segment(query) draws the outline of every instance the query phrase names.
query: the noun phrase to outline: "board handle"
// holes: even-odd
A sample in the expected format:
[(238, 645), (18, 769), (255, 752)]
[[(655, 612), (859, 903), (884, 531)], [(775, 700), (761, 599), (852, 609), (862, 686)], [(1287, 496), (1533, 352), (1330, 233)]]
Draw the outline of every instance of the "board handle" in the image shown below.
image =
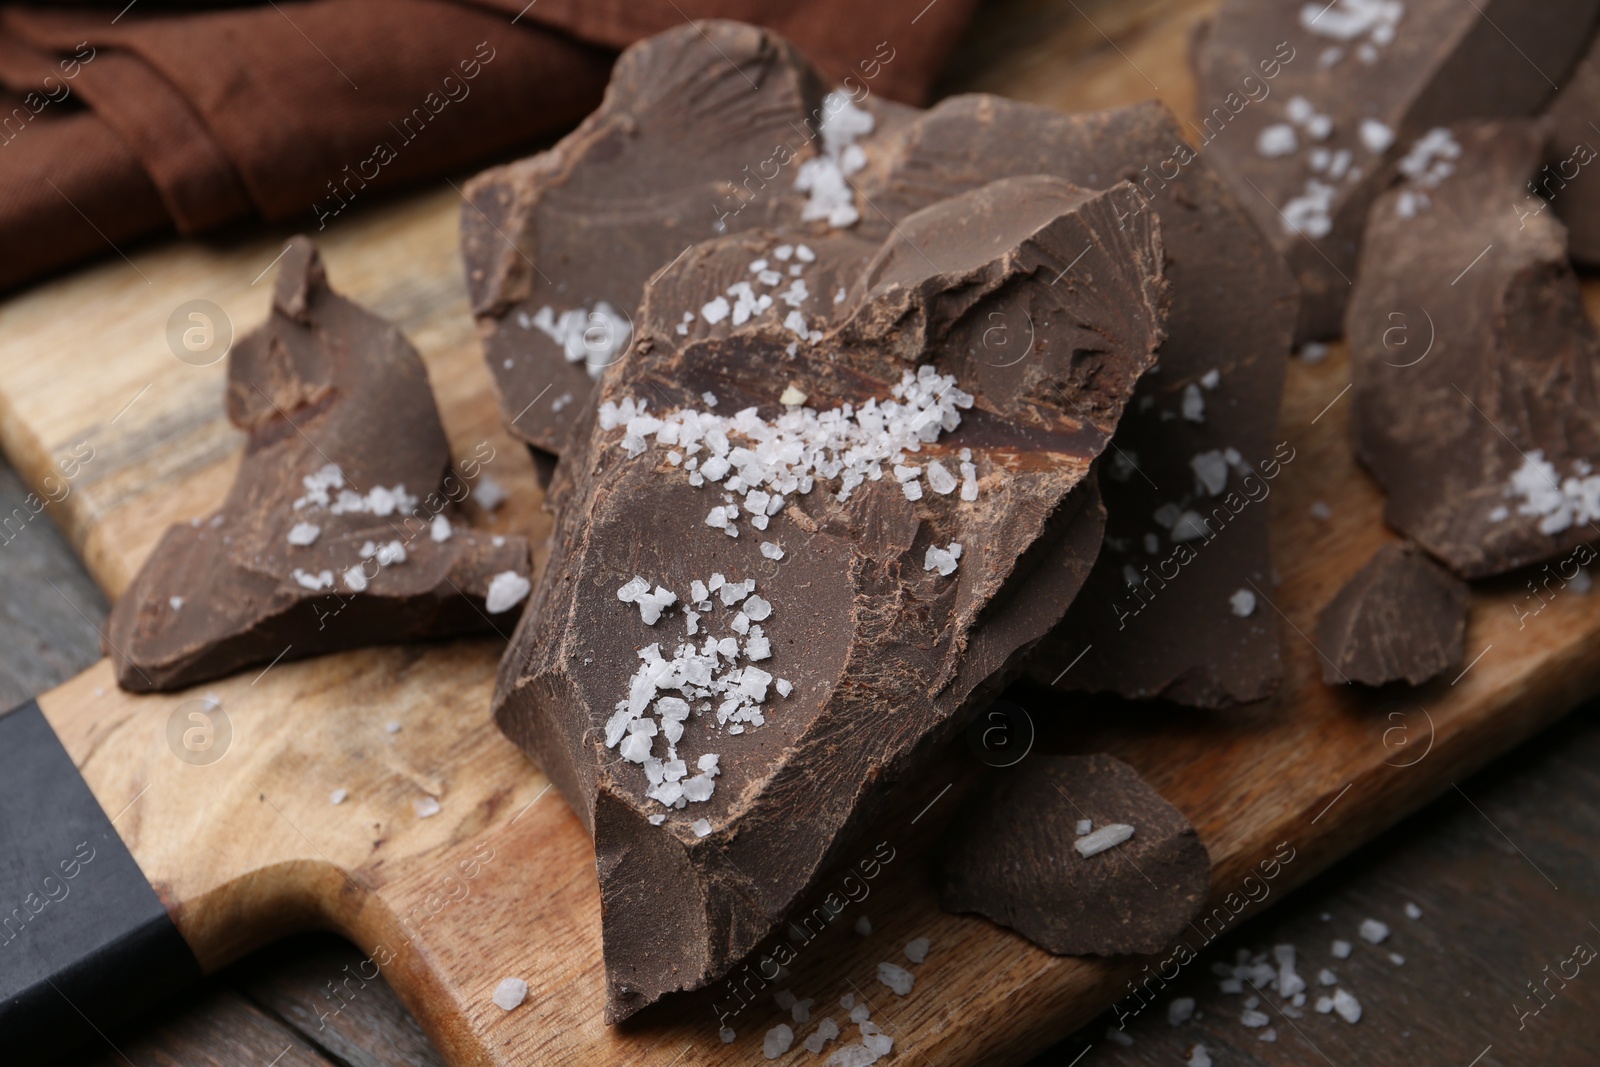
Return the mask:
[(0, 716), (0, 1044), (6, 1064), (46, 1063), (83, 1044), (104, 1040), (112, 1026), (146, 1011), (201, 977), (198, 963), (162, 903), (35, 702), (30, 701)]

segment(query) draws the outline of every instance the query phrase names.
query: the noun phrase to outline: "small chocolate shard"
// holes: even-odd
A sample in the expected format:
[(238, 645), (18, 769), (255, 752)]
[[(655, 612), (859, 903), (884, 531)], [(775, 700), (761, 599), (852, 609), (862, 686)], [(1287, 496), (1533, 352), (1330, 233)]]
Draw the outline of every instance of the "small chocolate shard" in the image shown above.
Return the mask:
[[(822, 129), (835, 113), (870, 116), (874, 137), (908, 108), (869, 95), (858, 109), (847, 94), (829, 94), (816, 70), (792, 45), (769, 30), (713, 19), (662, 33), (628, 48), (617, 62), (603, 105), (550, 151), (484, 172), (468, 184), (461, 217), (463, 257), (474, 314), (509, 429), (536, 449), (559, 454), (601, 371), (625, 353), (634, 328), (633, 317), (648, 277), (692, 245), (726, 233), (799, 225), (808, 195), (795, 187), (801, 168), (824, 153)], [(874, 219), (876, 240), (887, 227)], [(786, 273), (793, 261), (773, 265)]]
[(1330, 686), (1353, 682), (1376, 687), (1402, 680), (1417, 687), (1462, 661), (1469, 591), (1465, 582), (1446, 571), (1410, 542), (1388, 543), (1340, 589), (1319, 616), (1317, 646), (1322, 656), (1323, 681)]
[(106, 640), (120, 686), (131, 691), (175, 690), (256, 664), (384, 643), (454, 636), (511, 624), (511, 608), (529, 589), (529, 549), (523, 537), (488, 537), (463, 525), (456, 508), (467, 487), (451, 470), (448, 446), (421, 358), (396, 328), (331, 291), (312, 241), (296, 236), (283, 258), (267, 323), (240, 340), (229, 356), (226, 402), (229, 419), (248, 434), (244, 457), (223, 508), (208, 517), (170, 527), (111, 613)]
[[(544, 767), (594, 834), (602, 895), (609, 1020), (621, 1020), (672, 991), (699, 988), (727, 971), (777, 925), (882, 801), (886, 787), (947, 739), (1020, 668), (1024, 653), (1054, 625), (1082, 582), (1104, 531), (1091, 468), (1161, 340), (1166, 298), (1157, 221), (1149, 214), (1120, 227), (1112, 195), (1037, 176), (993, 183), (909, 215), (878, 245), (850, 232), (817, 238), (794, 232), (726, 236), (689, 249), (646, 286), (635, 350), (607, 375), (559, 469), (552, 556), (497, 679), (495, 715), (503, 730)], [(1004, 368), (983, 364), (975, 351), (992, 315), (1028, 312), (1039, 324), (1033, 358)], [(775, 260), (784, 246), (807, 265), (801, 274), (742, 291), (752, 260)], [(759, 302), (796, 276), (821, 300)], [(1082, 254), (1095, 284), (1063, 273)], [(679, 332), (683, 311), (720, 304)]]
[(1536, 174), (1515, 210), (1537, 214), (1551, 207), (1567, 226), (1570, 256), (1575, 263), (1586, 268), (1600, 267), (1600, 178), (1591, 165), (1600, 157), (1600, 135), (1592, 124), (1600, 115), (1600, 35), (1596, 35), (1583, 59), (1576, 66), (1546, 111), (1550, 133), (1544, 167)]
[(1580, 286), (1566, 258), (1565, 229), (1553, 213), (1520, 218), (1513, 209), (1543, 158), (1543, 128), (1531, 120), (1466, 124), (1445, 133), (1460, 156), (1454, 173), (1429, 190), (1427, 204), (1416, 202), (1416, 183), (1405, 183), (1380, 198), (1373, 207), (1347, 323), (1352, 365), (1355, 452), (1387, 491), (1386, 521), (1464, 578), (1487, 577), (1560, 556), (1595, 537), (1600, 513), (1600, 392), (1600, 339), (1585, 312)]
[[(939, 848), (940, 907), (951, 913), (979, 913), (1056, 955), (1116, 955), (1159, 952), (1168, 947), (1204, 905), (1210, 890), (1211, 863), (1208, 851), (1190, 822), (1125, 763), (1109, 755), (1069, 757), (1034, 754), (1016, 766), (992, 771), (964, 803)], [(1080, 822), (1093, 824), (1088, 834), (1079, 833)]]
[(1459, 162), (1429, 153), (1422, 141), (1432, 129), (1471, 119), (1531, 116), (1539, 111), (1582, 54), (1600, 14), (1600, 0), (1550, 0), (1532, 5), (1519, 0), (1417, 0), (1384, 4), (1341, 0), (1320, 4), (1265, 0), (1225, 0), (1215, 19), (1197, 38), (1195, 51), (1204, 148), (1244, 206), (1251, 211), (1298, 276), (1304, 295), (1296, 336), (1302, 341), (1337, 336), (1349, 296), (1365, 219), (1373, 201), (1393, 179), (1396, 167), (1440, 175)]

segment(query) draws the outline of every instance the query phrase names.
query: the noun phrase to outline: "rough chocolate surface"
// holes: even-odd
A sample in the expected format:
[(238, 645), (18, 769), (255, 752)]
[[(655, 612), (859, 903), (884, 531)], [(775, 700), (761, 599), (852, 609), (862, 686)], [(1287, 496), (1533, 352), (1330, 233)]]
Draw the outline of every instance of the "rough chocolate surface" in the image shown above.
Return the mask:
[(1305, 292), (1297, 333), (1301, 340), (1337, 336), (1356, 271), (1357, 253), (1368, 208), (1429, 129), (1473, 119), (1535, 115), (1564, 80), (1590, 39), (1600, 0), (1550, 0), (1532, 5), (1521, 0), (1412, 0), (1386, 5), (1337, 0), (1327, 5), (1266, 0), (1225, 0), (1220, 12), (1196, 42), (1199, 104), (1209, 157), (1290, 263)]
[(1357, 455), (1386, 489), (1386, 520), (1463, 577), (1477, 579), (1556, 557), (1597, 536), (1600, 484), (1592, 469), (1600, 462), (1600, 340), (1584, 309), (1580, 288), (1565, 255), (1565, 229), (1552, 213), (1522, 218), (1513, 209), (1542, 160), (1543, 131), (1529, 120), (1462, 125), (1450, 133), (1461, 155), (1455, 172), (1430, 190), (1427, 204), (1402, 207), (1418, 190), (1408, 182), (1379, 199), (1372, 210), (1347, 323), (1354, 384), (1353, 420)]
[[(1264, 589), (1270, 572), (1265, 496), (1281, 459), (1274, 432), (1297, 298), (1293, 279), (1277, 253), (1204, 161), (1187, 146), (1177, 121), (1158, 103), (1078, 116), (989, 96), (964, 96), (923, 112), (864, 100), (875, 126), (858, 142), (865, 150), (861, 169), (851, 177), (859, 220), (845, 231), (875, 241), (913, 211), (1003, 177), (1047, 173), (1095, 189), (1126, 179), (1136, 184), (1117, 203), (1121, 225), (1149, 211), (1161, 217), (1173, 296), (1160, 373), (1143, 378), (1130, 416), (1121, 423), (1102, 486), (1109, 514), (1107, 550), (1068, 620), (1039, 656), (1035, 674), (1067, 688), (1217, 707), (1260, 699), (1274, 691), (1281, 675), (1278, 629), (1264, 612), (1244, 618), (1229, 611), (1229, 598), (1252, 583)], [(792, 184), (801, 159), (819, 150), (804, 137), (827, 107), (805, 60), (760, 31), (718, 23), (717, 45), (734, 56), (764, 57), (759, 95), (741, 82), (714, 96), (720, 106), (685, 105), (677, 71), (695, 65), (725, 72), (724, 62), (691, 27), (642, 43), (624, 57), (604, 110), (550, 153), (487, 174), (471, 187), (473, 200), (538, 263), (536, 244), (558, 257), (584, 301), (624, 300), (654, 270), (680, 254), (706, 212), (733, 229), (797, 221), (805, 198)], [(556, 448), (568, 422), (586, 409), (587, 377), (539, 333), (515, 324), (544, 306), (548, 287), (470, 205), (463, 213), (463, 239), (490, 364), (498, 377), (515, 431), (544, 448)], [(979, 362), (1001, 368), (1031, 357), (1036, 324), (1024, 308), (993, 315), (974, 339)], [(1182, 543), (1152, 517), (1175, 508), (1206, 517), (1205, 532)], [(620, 213), (593, 195), (574, 206), (574, 190), (604, 189), (635, 210)], [(743, 184), (725, 188), (752, 156), (775, 161)], [(1184, 418), (1185, 394), (1199, 389), (1210, 415)], [(557, 400), (559, 427), (530, 436), (530, 429)], [(1192, 466), (1197, 456), (1214, 458), (1211, 482), (1202, 487)], [(512, 279), (532, 287), (533, 298), (508, 302)], [(1092, 281), (1092, 263), (1072, 265)]]
[[(1210, 889), (1210, 857), (1189, 821), (1124, 762), (1104, 754), (1084, 757), (1034, 755), (1014, 767), (994, 770), (966, 801), (940, 847), (940, 906), (953, 913), (977, 912), (1017, 932), (1048, 951), (1060, 955), (1154, 953), (1166, 948), (1205, 903)], [(1133, 827), (1133, 835), (1121, 843), (1086, 857), (1076, 847), (1079, 821), (1089, 820), (1095, 832), (1120, 824)]]
[(491, 618), (486, 601), (496, 575), (511, 572), (517, 581), (502, 580), (496, 603), (529, 577), (529, 550), (523, 537), (490, 538), (462, 526), (455, 508), (468, 486), (453, 472), (446, 440), (421, 358), (397, 329), (331, 291), (313, 243), (299, 236), (283, 257), (269, 321), (239, 342), (230, 356), (226, 400), (229, 419), (249, 436), (237, 477), (220, 511), (169, 529), (112, 612), (106, 637), (121, 687), (136, 691), (176, 689), (260, 663), (390, 642), (443, 637), (513, 625), (520, 603)]
[(1408, 541), (1385, 545), (1339, 591), (1318, 616), (1317, 647), (1322, 656), (1323, 681), (1331, 686), (1354, 682), (1377, 687), (1399, 680), (1418, 686), (1461, 662), (1469, 593), (1466, 583), (1445, 570)]
[[(818, 131), (841, 100), (830, 100), (818, 73), (785, 39), (754, 26), (712, 20), (666, 32), (632, 46), (618, 60), (603, 105), (551, 151), (481, 173), (468, 186), (462, 212), (462, 247), (471, 302), (507, 423), (514, 434), (540, 450), (559, 454), (602, 369), (622, 356), (634, 326), (632, 321), (647, 278), (691, 245), (727, 233), (798, 224), (808, 196), (794, 186), (801, 167), (825, 148)], [(874, 118), (874, 138), (909, 108), (866, 95), (860, 105)], [(881, 218), (866, 223), (875, 238), (887, 230)]]
[[(986, 181), (1013, 174), (1046, 173), (1089, 187), (1130, 180), (1116, 200), (1120, 225), (1152, 212), (1159, 215), (1172, 301), (1157, 372), (1145, 377), (1102, 462), (1101, 489), (1108, 513), (1107, 546), (1062, 626), (1042, 646), (1031, 669), (1038, 681), (1077, 691), (1112, 691), (1135, 698), (1160, 697), (1195, 706), (1223, 706), (1265, 698), (1281, 680), (1280, 635), (1269, 613), (1236, 616), (1228, 603), (1237, 590), (1269, 585), (1268, 504), (1272, 478), (1293, 448), (1280, 452), (1275, 432), (1295, 309), (1294, 279), (1263, 235), (1185, 138), (1172, 114), (1156, 103), (1076, 116), (986, 95), (951, 98), (906, 124), (862, 186), (873, 205), (892, 217)], [(1036, 323), (1017, 315), (992, 319), (977, 351), (982, 361), (998, 365), (1035, 358), (1027, 347)], [(1097, 275), (1086, 259), (1083, 277), (1091, 285)]]
[(1563, 84), (1560, 92), (1551, 102), (1547, 113), (1550, 131), (1544, 167), (1534, 177), (1517, 210), (1536, 213), (1552, 208), (1568, 227), (1570, 256), (1576, 263), (1589, 268), (1600, 267), (1600, 175), (1592, 165), (1600, 158), (1600, 134), (1593, 124), (1600, 123), (1600, 35), (1595, 36), (1587, 52)]
[[(583, 416), (588, 445), (568, 452), (550, 563), (499, 672), (496, 721), (550, 773), (594, 834), (603, 905), (609, 1017), (617, 1021), (672, 991), (706, 985), (762, 940), (919, 756), (951, 737), (1051, 627), (1082, 583), (1103, 532), (1090, 469), (1159, 344), (1166, 295), (1154, 216), (1119, 227), (1113, 196), (1037, 176), (994, 183), (906, 217), (881, 245), (839, 232), (731, 235), (692, 248), (648, 284), (634, 351), (602, 379), (599, 413)], [(797, 457), (799, 427), (823, 436), (835, 420), (898, 419), (885, 402), (915, 395), (918, 405), (953, 403), (922, 443), (841, 494), (852, 460), (817, 465), (814, 484), (784, 488), (781, 470), (764, 474), (752, 456)], [(755, 263), (801, 261), (800, 244), (814, 257), (801, 272), (815, 298), (759, 311), (738, 325), (703, 310), (758, 274)], [(739, 677), (745, 703), (691, 696), (693, 708), (668, 709), (694, 664), (658, 676), (650, 658), (702, 655), (706, 639), (724, 640), (718, 685)], [(1040, 324), (1032, 360), (997, 368), (975, 354), (991, 316), (1024, 310)], [(668, 773), (674, 755), (691, 769), (717, 758), (710, 798), (680, 797)], [(706, 435), (688, 449), (678, 428), (696, 412), (738, 417), (725, 445)], [(821, 338), (803, 342), (784, 321), (793, 309)], [(1095, 281), (1065, 271), (1081, 254)]]

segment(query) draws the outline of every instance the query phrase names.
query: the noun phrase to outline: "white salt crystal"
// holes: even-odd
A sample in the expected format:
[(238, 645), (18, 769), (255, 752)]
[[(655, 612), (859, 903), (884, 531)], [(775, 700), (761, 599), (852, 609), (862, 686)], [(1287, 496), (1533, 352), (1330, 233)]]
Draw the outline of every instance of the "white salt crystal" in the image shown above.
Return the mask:
[(1181, 412), (1185, 420), (1196, 422), (1204, 422), (1204, 415), (1205, 405), (1203, 396), (1198, 385), (1193, 382), (1185, 387), (1181, 403)]
[(810, 1010), (815, 1002), (814, 998), (806, 998), (801, 1000), (797, 1000), (791, 1008), (791, 1015), (795, 1023), (804, 1024), (810, 1021)]
[(1412, 902), (1408, 902), (1404, 907), (1404, 912), (1409, 919), (1417, 920), (1421, 919), (1423, 914), (1422, 910), (1419, 906)]
[(941, 463), (937, 460), (931, 460), (927, 468), (927, 479), (929, 487), (936, 493), (943, 495), (948, 495), (956, 489), (959, 483), (954, 475)]
[(1315, 364), (1325, 360), (1329, 353), (1329, 346), (1321, 342), (1307, 342), (1299, 351), (1300, 359), (1309, 364)]
[(731, 1044), (736, 1038), (736, 1032), (732, 1029), (728, 1027), (724, 1027), (719, 1030), (719, 1037), (724, 1044)]
[(401, 724), (397, 721), (390, 721), (385, 724), (385, 732), (391, 735), (396, 734), (401, 730)]
[(453, 531), (449, 520), (444, 514), (436, 514), (431, 521), (430, 528), (430, 537), (433, 541), (441, 543), (448, 540), (451, 536)]
[(869, 918), (864, 915), (859, 917), (854, 925), (854, 929), (857, 934), (863, 936), (869, 936), (872, 932), (872, 925)]
[(1389, 937), (1391, 929), (1384, 923), (1376, 919), (1368, 918), (1362, 921), (1359, 928), (1359, 933), (1362, 939), (1374, 945), (1381, 943)]
[(293, 579), (302, 587), (314, 591), (326, 588), (331, 588), (333, 584), (333, 575), (331, 571), (325, 570), (314, 574), (306, 572), (297, 567), (292, 573)]
[(1310, 508), (1310, 513), (1312, 517), (1320, 521), (1328, 521), (1332, 516), (1332, 511), (1329, 505), (1325, 501), (1314, 501)]
[(1318, 984), (1324, 986), (1332, 986), (1337, 984), (1337, 977), (1331, 969), (1324, 968), (1319, 971), (1317, 978)]
[(750, 596), (744, 603), (744, 613), (751, 621), (758, 622), (764, 621), (770, 617), (772, 609), (770, 602), (759, 596)]
[(486, 511), (493, 511), (500, 507), (508, 497), (507, 491), (493, 478), (489, 474), (484, 474), (473, 489), (471, 495)]
[(1195, 999), (1191, 997), (1179, 997), (1170, 1001), (1167, 1007), (1167, 1021), (1174, 1026), (1180, 1025), (1193, 1017), (1196, 1004)]
[(528, 990), (527, 982), (518, 978), (506, 978), (499, 983), (493, 994), (493, 1001), (495, 1005), (508, 1012), (520, 1006), (525, 1000)]
[(1257, 150), (1260, 155), (1267, 158), (1278, 158), (1293, 153), (1298, 148), (1298, 141), (1293, 127), (1285, 122), (1267, 126), (1260, 131), (1257, 141)]
[(925, 937), (918, 937), (907, 943), (904, 950), (906, 956), (912, 963), (921, 965), (925, 960), (930, 949), (930, 940)]
[(1395, 952), (1390, 952), (1388, 955), (1390, 962), (1396, 966), (1403, 966), (1405, 963), (1405, 958), (1402, 954)]
[(702, 838), (710, 835), (713, 830), (708, 820), (703, 818), (695, 821), (691, 825), (691, 829), (697, 838)]
[(1240, 1014), (1240, 1023), (1247, 1028), (1258, 1028), (1266, 1026), (1270, 1021), (1270, 1017), (1258, 1010), (1247, 1009)]
[(763, 1040), (763, 1052), (766, 1059), (773, 1060), (788, 1051), (792, 1045), (794, 1034), (790, 1026), (786, 1024), (780, 1024), (766, 1033)]
[(887, 1056), (893, 1049), (893, 1039), (887, 1034), (879, 1033), (865, 1036), (862, 1043), (868, 1051), (879, 1057)]
[(787, 1011), (791, 1009), (797, 1001), (795, 994), (790, 990), (779, 990), (774, 992), (774, 1001), (781, 1010)]
[(418, 818), (425, 819), (438, 814), (442, 809), (439, 801), (430, 795), (413, 800), (413, 808)]
[(1220, 495), (1228, 485), (1229, 465), (1222, 450), (1211, 450), (1194, 455), (1189, 462), (1195, 475), (1197, 491), (1212, 496)]
[(903, 997), (909, 995), (912, 990), (914, 982), (914, 977), (908, 970), (896, 964), (885, 961), (878, 964), (877, 971), (878, 981), (889, 988), (898, 995)]
[(1361, 121), (1359, 128), (1359, 135), (1363, 145), (1373, 154), (1382, 154), (1393, 144), (1395, 137), (1393, 130), (1385, 124), (1377, 120), (1369, 118)]
[(1090, 833), (1093, 828), (1092, 820), (1088, 819), (1081, 819), (1076, 822), (1075, 829), (1076, 834), (1081, 837)]
[(531, 590), (531, 583), (528, 578), (509, 570), (498, 573), (492, 578), (486, 597), (486, 609), (491, 614), (497, 614), (507, 610), (523, 600)]
[(287, 536), (288, 543), (295, 546), (308, 546), (316, 541), (320, 533), (320, 527), (314, 524), (305, 522), (297, 522), (290, 530)]
[(791, 383), (780, 396), (779, 403), (785, 406), (796, 406), (803, 405), (807, 399), (807, 395)]
[(1353, 948), (1350, 942), (1340, 939), (1332, 941), (1331, 950), (1331, 954), (1338, 959), (1347, 959), (1352, 955)]
[(173, 611), (181, 610), (185, 601), (183, 597), (174, 595), (169, 598), (169, 605)]
[(731, 307), (725, 297), (719, 295), (704, 305), (700, 310), (701, 317), (709, 324), (717, 324), (730, 315)]
[(1231, 610), (1234, 615), (1242, 618), (1251, 616), (1255, 611), (1257, 604), (1257, 598), (1251, 590), (1240, 588), (1232, 594), (1229, 601)]
[(1189, 1057), (1185, 1062), (1185, 1067), (1213, 1067), (1213, 1063), (1204, 1044), (1196, 1044), (1190, 1051)]
[(1171, 525), (1171, 539), (1175, 544), (1208, 536), (1209, 527), (1206, 519), (1194, 510), (1181, 510)]
[(762, 542), (760, 546), (761, 554), (768, 559), (777, 560), (783, 559), (784, 555), (784, 551), (780, 546), (773, 542)]
[(1354, 1024), (1359, 1021), (1362, 1015), (1362, 1007), (1358, 1000), (1352, 995), (1341, 988), (1336, 990), (1332, 998), (1331, 1004), (1333, 1011), (1348, 1023)]
[(923, 493), (921, 482), (916, 480), (900, 483), (903, 493), (907, 500), (912, 501), (921, 500)]
[(860, 1025), (866, 1023), (870, 1016), (870, 1007), (864, 1000), (862, 1003), (854, 1005), (850, 1011), (850, 1016), (851, 1022)]
[(1110, 823), (1075, 840), (1074, 848), (1083, 858), (1088, 858), (1129, 840), (1134, 834), (1134, 827), (1128, 824), (1118, 823)]
[(337, 788), (330, 793), (329, 798), (330, 803), (336, 805), (342, 804), (347, 798), (348, 794), (347, 790), (343, 788)]
[(1282, 944), (1274, 946), (1273, 954), (1278, 964), (1278, 968), (1276, 981), (1279, 995), (1285, 998), (1292, 998), (1306, 989), (1306, 981), (1296, 973), (1296, 950), (1294, 945)]
[(1214, 390), (1220, 382), (1220, 370), (1213, 368), (1203, 374), (1199, 380), (1200, 384), (1207, 390)]
[(378, 546), (374, 556), (381, 567), (405, 562), (408, 557), (404, 545), (398, 540), (392, 540)]

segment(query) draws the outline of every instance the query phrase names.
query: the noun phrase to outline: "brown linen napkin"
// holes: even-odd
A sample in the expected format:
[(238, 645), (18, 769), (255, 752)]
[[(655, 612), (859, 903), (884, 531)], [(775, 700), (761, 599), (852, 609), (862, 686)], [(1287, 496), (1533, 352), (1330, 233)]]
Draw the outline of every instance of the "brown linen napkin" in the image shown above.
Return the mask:
[(976, 0), (889, 0), (868, 6), (852, 0), (484, 0), (311, 0), (209, 10), (155, 11), (109, 7), (0, 6), (0, 291), (167, 229), (192, 234), (243, 220), (294, 221), (312, 231), (384, 190), (501, 157), (572, 125), (599, 102), (616, 48), (694, 17), (734, 18), (774, 26), (810, 53), (829, 77), (867, 79), (872, 92), (919, 102)]

